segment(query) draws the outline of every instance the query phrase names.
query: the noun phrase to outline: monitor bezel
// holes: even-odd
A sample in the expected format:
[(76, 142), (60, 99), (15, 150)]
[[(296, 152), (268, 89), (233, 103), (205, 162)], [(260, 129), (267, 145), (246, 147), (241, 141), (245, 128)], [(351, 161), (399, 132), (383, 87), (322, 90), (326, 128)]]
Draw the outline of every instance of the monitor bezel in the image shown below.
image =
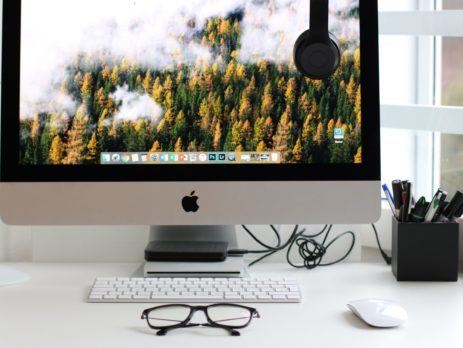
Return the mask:
[(258, 165), (248, 164), (238, 164), (158, 165), (19, 165), (19, 117), (12, 117), (8, 115), (19, 115), (20, 85), (21, 14), (21, 0), (3, 0), (2, 92), (1, 119), (1, 157), (0, 180), (4, 182), (127, 182), (148, 181), (159, 182), (168, 181), (172, 182), (179, 181), (367, 181), (380, 179), (380, 135), (378, 21), (377, 0), (359, 0), (360, 12), (362, 107), (362, 152), (363, 162), (359, 164), (262, 164)]

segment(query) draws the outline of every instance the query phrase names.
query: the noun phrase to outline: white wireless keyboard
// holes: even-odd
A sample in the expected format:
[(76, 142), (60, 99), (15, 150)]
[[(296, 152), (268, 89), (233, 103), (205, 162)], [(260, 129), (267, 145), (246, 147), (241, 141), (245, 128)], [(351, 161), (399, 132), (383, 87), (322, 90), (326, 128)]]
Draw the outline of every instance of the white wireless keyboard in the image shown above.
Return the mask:
[(285, 303), (301, 301), (301, 294), (299, 286), (295, 280), (289, 279), (222, 278), (132, 278), (110, 277), (96, 279), (88, 297), (88, 302), (122, 302), (126, 303), (149, 302), (153, 303), (160, 302), (174, 303), (178, 302), (185, 303), (200, 302), (204, 303), (213, 302), (258, 303)]

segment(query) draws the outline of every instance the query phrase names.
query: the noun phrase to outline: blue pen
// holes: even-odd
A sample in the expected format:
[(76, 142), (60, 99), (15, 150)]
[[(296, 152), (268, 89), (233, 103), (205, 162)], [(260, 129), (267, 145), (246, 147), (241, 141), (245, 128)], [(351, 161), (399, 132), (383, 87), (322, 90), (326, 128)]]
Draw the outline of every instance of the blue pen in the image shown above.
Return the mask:
[(386, 183), (382, 187), (388, 202), (393, 213), (396, 218), (398, 218), (398, 215), (399, 213), (395, 207), (394, 200), (390, 191)]

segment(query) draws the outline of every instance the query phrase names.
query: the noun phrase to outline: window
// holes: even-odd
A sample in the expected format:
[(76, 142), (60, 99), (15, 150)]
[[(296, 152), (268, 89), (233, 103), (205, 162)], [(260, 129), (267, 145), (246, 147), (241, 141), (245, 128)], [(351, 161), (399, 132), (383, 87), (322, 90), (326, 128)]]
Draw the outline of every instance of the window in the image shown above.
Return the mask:
[(463, 2), (459, 0), (419, 0), (415, 1), (379, 0), (380, 8), (380, 46), (382, 122), (382, 154), (383, 182), (389, 182), (394, 178), (414, 180), (415, 184), (415, 195), (430, 197), (439, 185), (451, 193), (463, 188), (463, 59), (463, 30), (460, 23), (463, 16)]
[[(443, 105), (463, 107), (463, 37), (446, 37), (442, 39), (442, 54), (441, 87), (441, 104)], [(452, 193), (463, 188), (463, 135), (459, 134), (443, 134), (441, 138), (440, 155), (441, 173), (440, 177), (442, 186)], [(459, 10), (463, 9), (463, 2), (460, 0), (443, 0), (443, 10)], [(461, 123), (463, 123), (463, 110)]]

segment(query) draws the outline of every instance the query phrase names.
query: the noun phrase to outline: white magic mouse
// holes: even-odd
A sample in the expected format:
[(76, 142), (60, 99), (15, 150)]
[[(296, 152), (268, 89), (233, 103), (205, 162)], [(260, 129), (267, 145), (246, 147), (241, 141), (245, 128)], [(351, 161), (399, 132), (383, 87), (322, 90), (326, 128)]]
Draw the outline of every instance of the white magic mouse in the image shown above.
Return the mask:
[(392, 301), (376, 299), (367, 299), (350, 302), (346, 305), (353, 313), (370, 326), (381, 328), (385, 328), (396, 327), (404, 323), (408, 319), (407, 312), (400, 305)]

